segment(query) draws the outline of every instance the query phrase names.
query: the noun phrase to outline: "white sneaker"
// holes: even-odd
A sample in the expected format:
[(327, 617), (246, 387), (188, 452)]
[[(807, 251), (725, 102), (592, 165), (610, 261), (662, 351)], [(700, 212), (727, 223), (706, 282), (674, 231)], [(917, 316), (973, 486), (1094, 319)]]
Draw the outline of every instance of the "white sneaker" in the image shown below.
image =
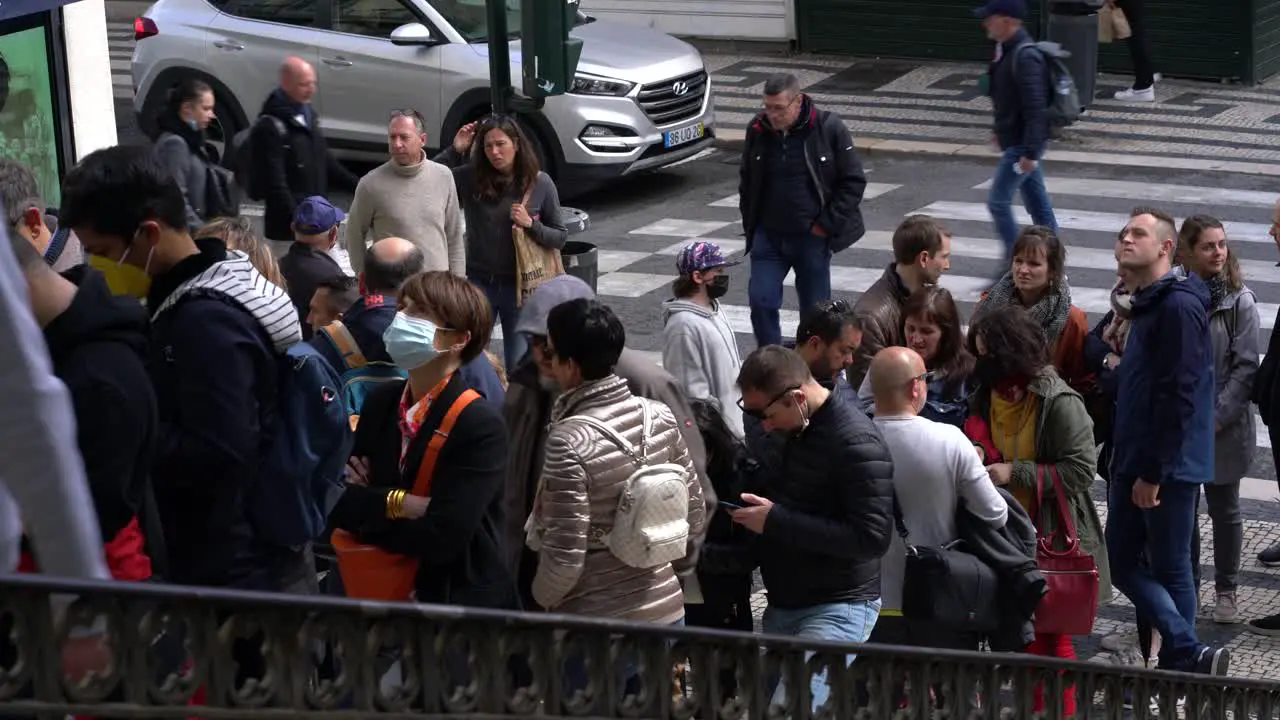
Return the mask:
[(1143, 90), (1137, 90), (1130, 88), (1118, 91), (1114, 94), (1114, 98), (1118, 100), (1137, 102), (1155, 102), (1154, 84), (1153, 86)]
[(1222, 592), (1217, 593), (1216, 600), (1213, 612), (1213, 621), (1220, 624), (1235, 624), (1240, 622), (1237, 605), (1235, 592)]

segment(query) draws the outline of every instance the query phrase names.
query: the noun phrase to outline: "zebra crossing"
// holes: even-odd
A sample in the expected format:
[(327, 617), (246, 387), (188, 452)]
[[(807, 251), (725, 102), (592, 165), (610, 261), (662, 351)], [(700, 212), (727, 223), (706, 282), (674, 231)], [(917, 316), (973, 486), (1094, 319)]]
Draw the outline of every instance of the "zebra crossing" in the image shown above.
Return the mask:
[(107, 26), (108, 45), (114, 97), (119, 100), (131, 100), (134, 96), (131, 74), (131, 61), (135, 42), (132, 22), (108, 21)]
[[(1276, 247), (1269, 235), (1271, 211), (1278, 196), (1272, 193), (1215, 187), (1086, 178), (1050, 178), (1048, 184), (1067, 251), (1067, 272), (1074, 304), (1086, 311), (1092, 326), (1110, 309), (1109, 293), (1115, 278), (1114, 241), (1133, 205), (1153, 204), (1180, 218), (1194, 214), (1210, 214), (1223, 221), (1249, 287), (1256, 294), (1261, 323), (1260, 346), (1264, 351), (1280, 307), (1280, 271)], [(993, 238), (985, 198), (989, 183), (965, 184), (951, 197), (912, 202), (912, 181), (868, 183), (863, 208), (869, 231), (853, 248), (835, 257), (831, 275), (833, 295), (854, 300), (879, 279), (892, 257), (891, 233), (904, 214), (924, 213), (942, 219), (953, 232), (951, 270), (941, 281), (951, 291), (967, 319), (1003, 257), (1003, 245)], [(674, 257), (681, 247), (696, 239), (713, 240), (730, 256), (740, 257), (745, 247), (734, 193), (706, 202), (694, 217), (662, 217), (626, 230), (625, 240), (600, 248), (598, 292), (601, 297), (620, 303), (637, 303), (657, 314), (675, 276)], [(1253, 477), (1245, 479), (1241, 495), (1256, 500), (1276, 499), (1278, 493), (1266, 427), (1256, 418), (1258, 427)], [(746, 350), (754, 346), (745, 290), (746, 266), (721, 308)], [(800, 316), (790, 293), (780, 319), (784, 336), (794, 331)], [(661, 333), (637, 336), (635, 347), (660, 357)], [(1100, 197), (1115, 208), (1097, 209)], [(1030, 223), (1030, 219), (1019, 209), (1019, 222)], [(899, 211), (881, 212), (881, 206), (892, 206)], [(908, 204), (893, 200), (903, 195)], [(793, 287), (793, 274), (785, 282)]]

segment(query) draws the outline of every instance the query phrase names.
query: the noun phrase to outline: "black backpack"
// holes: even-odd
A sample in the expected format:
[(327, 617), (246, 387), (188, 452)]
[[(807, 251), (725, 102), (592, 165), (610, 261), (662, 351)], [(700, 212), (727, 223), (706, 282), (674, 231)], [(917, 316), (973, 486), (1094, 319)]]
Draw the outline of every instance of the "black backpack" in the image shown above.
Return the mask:
[(266, 122), (271, 124), (283, 147), (283, 151), (287, 153), (289, 149), (288, 140), (288, 131), (283, 121), (276, 117), (264, 114), (259, 116), (253, 125), (235, 134), (228, 150), (225, 154), (224, 165), (234, 176), (237, 185), (244, 189), (246, 196), (255, 201), (264, 201), (266, 194), (266, 178), (261, 178), (254, 171), (253, 159), (255, 155), (253, 144), (253, 133), (257, 125)]

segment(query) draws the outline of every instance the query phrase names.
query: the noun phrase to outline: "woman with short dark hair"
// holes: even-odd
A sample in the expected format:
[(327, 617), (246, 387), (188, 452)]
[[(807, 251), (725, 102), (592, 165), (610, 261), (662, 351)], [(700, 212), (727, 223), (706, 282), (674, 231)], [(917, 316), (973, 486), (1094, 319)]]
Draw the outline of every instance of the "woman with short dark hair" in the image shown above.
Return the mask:
[[(408, 373), (408, 381), (390, 381), (373, 390), (364, 402), (349, 466), (348, 486), (331, 515), (333, 525), (351, 536), (345, 543), (334, 533), (341, 564), (344, 550), (358, 543), (419, 561), (412, 596), (400, 600), (504, 609), (518, 606), (513, 582), (502, 559), (500, 537), (508, 436), (499, 410), (466, 387), (457, 370), (483, 352), (492, 334), (492, 313), (482, 291), (448, 271), (422, 273), (409, 279), (400, 290), (398, 313), (383, 336), (391, 360)], [(344, 566), (343, 578), (349, 596), (374, 597), (368, 588), (354, 587)]]

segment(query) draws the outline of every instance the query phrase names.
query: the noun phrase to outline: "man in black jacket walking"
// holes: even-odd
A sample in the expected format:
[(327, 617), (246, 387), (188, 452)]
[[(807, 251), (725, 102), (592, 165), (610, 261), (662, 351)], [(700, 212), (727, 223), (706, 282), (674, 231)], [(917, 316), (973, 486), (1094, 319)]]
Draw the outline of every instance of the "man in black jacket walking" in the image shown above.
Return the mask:
[(353, 191), (359, 179), (340, 164), (330, 151), (320, 128), (318, 114), (310, 103), (316, 89), (316, 73), (311, 64), (295, 56), (285, 59), (280, 69), (280, 86), (267, 97), (251, 133), (251, 142), (254, 149), (253, 173), (264, 180), (265, 198), (264, 235), (271, 240), (286, 242), (294, 240), (291, 224), (295, 210), (305, 197), (328, 195), (332, 183)]
[(1051, 228), (1056, 235), (1058, 228), (1046, 187), (1040, 163), (1049, 135), (1050, 76), (1046, 60), (1023, 25), (1026, 14), (1025, 0), (991, 0), (975, 11), (989, 38), (997, 44), (995, 57), (988, 70), (994, 118), (993, 139), (1003, 152), (989, 191), (988, 206), (994, 225), (1006, 248), (1006, 261), (998, 271), (1001, 276), (1008, 271), (1011, 252), (1019, 230), (1012, 211), (1013, 195), (1019, 191), (1034, 224)]
[[(887, 445), (869, 418), (816, 382), (804, 360), (795, 352), (779, 346), (765, 346), (754, 351), (743, 363), (738, 378), (744, 415), (756, 421), (769, 438), (753, 438), (747, 450), (759, 463), (758, 490), (727, 501), (744, 506), (732, 512), (732, 520), (758, 535), (756, 552), (769, 600), (763, 621), (766, 633), (857, 643), (867, 641), (880, 610), (880, 565), (892, 539), (893, 463)], [(812, 677), (813, 707), (821, 707), (829, 694), (825, 673)]]
[(839, 116), (816, 108), (812, 100), (801, 92), (799, 80), (791, 73), (771, 77), (764, 86), (764, 109), (747, 127), (740, 173), (739, 204), (751, 267), (748, 294), (754, 335), (759, 346), (781, 343), (780, 315), (783, 281), (792, 269), (801, 308), (810, 308), (831, 296), (830, 265), (832, 254), (848, 248), (863, 236), (865, 229), (859, 206), (867, 183), (849, 133)]

